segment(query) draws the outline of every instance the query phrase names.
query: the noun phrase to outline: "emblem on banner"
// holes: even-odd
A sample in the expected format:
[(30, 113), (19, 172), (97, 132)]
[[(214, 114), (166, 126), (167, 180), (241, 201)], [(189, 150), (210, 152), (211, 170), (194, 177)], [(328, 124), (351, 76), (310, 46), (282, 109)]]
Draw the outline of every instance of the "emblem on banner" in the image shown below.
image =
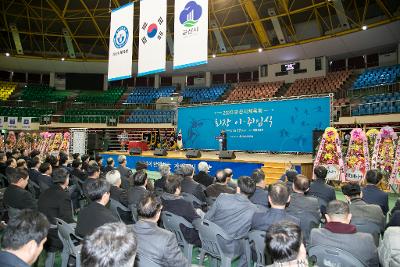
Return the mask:
[(128, 40), (129, 36), (129, 32), (126, 26), (120, 26), (116, 31), (114, 35), (113, 42), (115, 47), (118, 48), (123, 48), (126, 44)]
[(202, 7), (195, 2), (196, 1), (189, 1), (185, 6), (184, 10), (180, 13), (180, 18), (179, 16), (180, 23), (186, 27), (192, 27), (197, 23), (200, 18), (202, 14)]
[[(157, 24), (161, 26), (162, 25), (164, 21), (162, 17), (159, 17), (158, 21), (157, 19), (157, 23), (151, 23), (150, 25), (146, 22), (144, 22), (141, 28), (145, 31), (147, 32), (147, 37), (151, 39), (157, 36), (157, 39), (160, 40), (164, 34), (158, 27)], [(144, 35), (141, 40), (143, 44), (146, 44), (148, 40)], [(147, 31), (146, 29), (147, 27)]]

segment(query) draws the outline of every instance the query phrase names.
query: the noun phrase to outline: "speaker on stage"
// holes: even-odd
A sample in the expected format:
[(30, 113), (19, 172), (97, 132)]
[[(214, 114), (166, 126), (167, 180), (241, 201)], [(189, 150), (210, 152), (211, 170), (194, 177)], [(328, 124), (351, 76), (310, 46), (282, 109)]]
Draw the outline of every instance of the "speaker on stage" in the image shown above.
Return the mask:
[(235, 151), (220, 151), (219, 155), (219, 159), (235, 159), (236, 157), (235, 153), (233, 152)]
[(142, 150), (141, 148), (133, 147), (135, 148), (131, 148), (129, 151), (129, 154), (132, 155), (140, 155), (142, 154)]
[(156, 150), (155, 148), (154, 155), (155, 156), (166, 156), (168, 154), (166, 150), (167, 149), (163, 149), (157, 148)]
[(189, 150), (188, 152), (187, 150), (186, 157), (189, 158), (200, 158), (201, 156), (201, 152), (198, 150)]

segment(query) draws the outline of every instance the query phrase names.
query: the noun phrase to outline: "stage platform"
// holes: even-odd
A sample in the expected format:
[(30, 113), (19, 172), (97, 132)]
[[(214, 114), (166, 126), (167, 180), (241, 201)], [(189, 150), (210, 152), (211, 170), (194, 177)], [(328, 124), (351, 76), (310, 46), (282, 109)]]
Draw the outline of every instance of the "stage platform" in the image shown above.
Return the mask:
[(186, 151), (168, 151), (168, 156), (154, 156), (154, 151), (143, 151), (141, 155), (131, 155), (127, 152), (115, 151), (100, 152), (105, 160), (108, 156), (114, 158), (116, 165), (118, 165), (117, 159), (119, 155), (127, 155), (127, 166), (134, 169), (136, 161), (145, 161), (149, 166), (149, 170), (156, 171), (159, 163), (171, 164), (171, 171), (181, 164), (190, 164), (194, 165), (197, 172), (197, 164), (201, 161), (206, 161), (212, 167), (210, 172), (213, 176), (218, 169), (227, 168), (231, 168), (234, 173), (234, 177), (237, 178), (242, 175), (251, 175), (252, 170), (258, 168), (262, 168), (266, 174), (266, 182), (269, 184), (275, 182), (292, 164), (298, 172), (303, 174), (311, 179), (312, 175), (312, 158), (311, 154), (303, 154), (299, 155), (293, 154), (250, 153), (246, 152), (235, 152), (236, 159), (226, 159), (220, 160), (218, 156), (218, 151), (201, 151), (201, 158), (191, 159), (186, 158)]

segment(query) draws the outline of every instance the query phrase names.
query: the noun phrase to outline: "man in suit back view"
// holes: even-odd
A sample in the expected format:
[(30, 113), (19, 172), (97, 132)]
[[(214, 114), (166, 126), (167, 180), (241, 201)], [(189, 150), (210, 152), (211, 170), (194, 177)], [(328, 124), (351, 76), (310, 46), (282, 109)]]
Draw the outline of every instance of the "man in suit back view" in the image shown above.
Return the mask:
[(325, 214), (326, 206), (330, 201), (335, 200), (336, 200), (336, 196), (334, 188), (326, 183), (327, 169), (323, 166), (316, 166), (314, 169), (314, 174), (316, 179), (312, 182), (310, 186), (309, 195), (311, 195), (317, 198), (322, 200), (320, 203), (321, 214)]
[(157, 223), (160, 217), (162, 206), (160, 200), (150, 193), (146, 193), (138, 204), (138, 211), (139, 221), (133, 225), (133, 229), (136, 235), (138, 244), (137, 252), (137, 256), (139, 259), (143, 257), (151, 261), (160, 266), (169, 267), (184, 267), (191, 266), (181, 251), (179, 247), (174, 234), (157, 226)]
[(377, 187), (377, 184), (381, 181), (382, 177), (382, 173), (377, 170), (369, 170), (366, 175), (366, 178), (367, 184), (363, 189), (362, 191), (363, 195), (363, 199), (366, 203), (371, 204), (379, 205), (381, 208), (385, 216), (389, 210), (388, 201), (388, 194)]
[(220, 194), (208, 212), (206, 213), (204, 218), (216, 224), (222, 228), (231, 239), (221, 242), (221, 245), (225, 251), (234, 255), (241, 255), (239, 265), (237, 266), (246, 266), (248, 260), (244, 252), (243, 240), (247, 235), (250, 230), (253, 216), (257, 209), (256, 205), (250, 202), (249, 196), (253, 194), (256, 186), (252, 178), (245, 176), (241, 176), (238, 180), (238, 188), (236, 194), (228, 194), (224, 193)]

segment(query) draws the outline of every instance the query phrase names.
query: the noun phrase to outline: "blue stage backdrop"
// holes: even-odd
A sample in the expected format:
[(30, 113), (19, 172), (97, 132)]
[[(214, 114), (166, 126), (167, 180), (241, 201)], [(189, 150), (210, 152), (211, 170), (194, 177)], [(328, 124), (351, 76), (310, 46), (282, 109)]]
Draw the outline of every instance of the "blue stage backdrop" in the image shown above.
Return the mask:
[[(213, 160), (185, 159), (175, 158), (157, 157), (135, 156), (127, 156), (127, 167), (134, 169), (137, 161), (142, 161), (148, 163), (148, 170), (153, 171), (158, 171), (158, 165), (162, 163), (170, 165), (172, 173), (180, 164), (191, 164), (195, 168), (195, 172), (198, 172), (197, 166), (200, 161), (206, 161), (211, 167), (210, 171), (210, 175), (214, 176), (217, 170), (228, 168), (232, 169), (234, 174), (235, 179), (240, 176), (245, 175), (250, 176), (254, 169), (260, 168), (264, 165), (261, 163), (250, 162), (230, 161)], [(119, 155), (114, 154), (100, 153), (103, 157), (103, 164), (106, 164), (105, 161), (108, 157), (112, 157), (114, 160), (116, 166), (118, 166), (118, 161), (117, 159)]]
[(228, 150), (287, 152), (312, 152), (312, 131), (316, 129), (324, 129), (330, 125), (330, 97), (326, 97), (295, 99), (277, 100), (265, 102), (258, 102), (235, 104), (209, 105), (182, 107), (178, 109), (178, 130), (182, 131), (184, 148), (203, 149), (219, 149), (219, 144), (215, 138), (223, 129), (227, 132)]

